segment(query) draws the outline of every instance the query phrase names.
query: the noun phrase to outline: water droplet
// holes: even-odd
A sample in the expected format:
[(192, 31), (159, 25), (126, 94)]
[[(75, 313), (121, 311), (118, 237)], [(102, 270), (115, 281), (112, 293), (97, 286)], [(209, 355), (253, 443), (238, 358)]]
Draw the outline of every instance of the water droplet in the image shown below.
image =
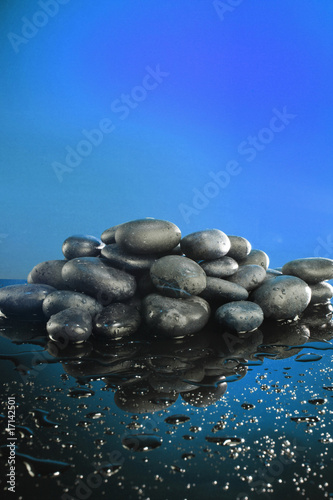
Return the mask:
[(95, 393), (94, 391), (86, 389), (70, 389), (68, 395), (69, 397), (76, 398), (86, 398), (94, 395)]
[(315, 416), (301, 416), (297, 417), (291, 417), (291, 420), (298, 423), (305, 422), (307, 423), (318, 422), (320, 421), (319, 417)]
[(302, 362), (311, 362), (318, 361), (323, 358), (322, 357), (321, 355), (310, 353), (306, 354), (302, 354), (298, 355), (295, 359), (295, 361)]
[(177, 414), (169, 416), (164, 420), (167, 424), (178, 425), (186, 422), (190, 420), (190, 417), (180, 414)]
[(71, 467), (71, 465), (67, 463), (53, 460), (43, 459), (39, 459), (22, 453), (16, 452), (16, 457), (22, 462), (23, 462), (28, 472), (31, 477), (40, 476), (56, 476), (60, 475), (60, 473), (65, 471)]
[(240, 405), (242, 406), (241, 407), (246, 410), (250, 410), (256, 407), (255, 406), (255, 405), (248, 403), (244, 403)]
[(217, 445), (233, 447), (238, 445), (244, 442), (244, 438), (230, 437), (214, 437), (208, 436), (205, 438), (208, 442), (217, 444)]
[(36, 427), (40, 428), (41, 427), (49, 427), (58, 428), (59, 424), (50, 420), (49, 420), (48, 416), (50, 412), (44, 410), (38, 409), (34, 409), (29, 412), (32, 416), (33, 416), (35, 421)]
[(308, 400), (309, 403), (313, 405), (322, 405), (326, 403), (327, 401), (328, 400), (321, 398), (317, 398), (319, 399), (312, 399)]
[(143, 451), (150, 451), (155, 449), (161, 446), (162, 442), (162, 438), (151, 434), (133, 434), (127, 436), (122, 439), (122, 443), (123, 447), (129, 450), (142, 452)]

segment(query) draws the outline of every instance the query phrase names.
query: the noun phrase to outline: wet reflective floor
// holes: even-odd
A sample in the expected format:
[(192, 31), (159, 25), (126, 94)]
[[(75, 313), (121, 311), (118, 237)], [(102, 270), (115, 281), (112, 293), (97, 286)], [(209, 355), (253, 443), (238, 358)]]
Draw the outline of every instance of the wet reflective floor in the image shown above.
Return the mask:
[[(15, 445), (15, 495), (11, 498), (26, 499), (200, 499), (208, 497), (219, 499), (310, 499), (333, 498), (332, 467), (333, 329), (331, 304), (310, 309), (296, 322), (278, 323), (266, 322), (257, 330), (245, 335), (236, 335), (221, 331), (211, 325), (189, 338), (172, 340), (141, 330), (129, 339), (107, 343), (93, 340), (74, 346), (48, 341), (44, 323), (0, 318), (1, 410), (1, 469), (7, 473), (12, 441)], [(15, 431), (11, 435), (8, 426), (8, 398), (15, 399)], [(1, 486), (9, 498), (7, 479), (2, 473)]]

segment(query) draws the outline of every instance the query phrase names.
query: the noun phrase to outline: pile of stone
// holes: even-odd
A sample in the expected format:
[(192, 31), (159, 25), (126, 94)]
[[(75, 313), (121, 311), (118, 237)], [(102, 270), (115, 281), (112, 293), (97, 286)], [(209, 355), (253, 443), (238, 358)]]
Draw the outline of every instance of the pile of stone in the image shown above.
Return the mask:
[(46, 261), (36, 265), (28, 275), (27, 284), (6, 286), (0, 290), (0, 310), (3, 316), (15, 316), (44, 319), (49, 338), (56, 341), (61, 338), (74, 343), (82, 342), (92, 336), (108, 339), (114, 339), (133, 334), (142, 325), (153, 333), (178, 338), (199, 332), (211, 320), (215, 321), (217, 328), (239, 333), (257, 330), (265, 319), (277, 321), (297, 319), (309, 305), (328, 303), (333, 297), (333, 288), (327, 281), (333, 279), (333, 260), (325, 258), (304, 258), (291, 261), (279, 269), (269, 269), (269, 259), (266, 253), (252, 248), (248, 240), (239, 236), (229, 236), (217, 229), (208, 229), (192, 233), (182, 238), (180, 229), (171, 222), (155, 219), (139, 219), (111, 227), (102, 233), (101, 239), (88, 235), (70, 236), (61, 246), (65, 259)]

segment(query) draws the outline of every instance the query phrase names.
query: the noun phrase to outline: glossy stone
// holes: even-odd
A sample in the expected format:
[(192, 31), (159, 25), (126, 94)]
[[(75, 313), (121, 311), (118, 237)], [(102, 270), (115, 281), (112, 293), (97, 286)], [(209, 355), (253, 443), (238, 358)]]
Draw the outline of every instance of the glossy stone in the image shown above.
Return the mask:
[(133, 274), (141, 274), (149, 270), (152, 265), (160, 256), (156, 255), (136, 255), (130, 254), (126, 252), (117, 244), (109, 244), (104, 247), (101, 252), (102, 257), (106, 258), (112, 265), (117, 268)]
[(238, 332), (238, 333), (251, 331), (258, 328), (262, 323), (264, 319), (264, 314), (259, 305), (249, 301), (238, 301), (236, 302), (232, 302), (223, 305), (216, 310), (215, 317), (216, 320), (219, 325), (228, 330)]
[(247, 239), (240, 236), (228, 235), (229, 240), (231, 245), (228, 254), (228, 256), (236, 260), (237, 261), (239, 261), (245, 258), (250, 253), (251, 249), (251, 244)]
[(230, 248), (230, 242), (228, 236), (220, 230), (216, 229), (208, 229), (192, 233), (182, 238), (180, 243), (183, 253), (188, 257), (194, 260), (208, 260), (217, 259), (227, 254)]
[(309, 284), (315, 284), (327, 280), (333, 279), (333, 259), (317, 257), (311, 257), (309, 258), (303, 258), (290, 261), (283, 266), (282, 269), (283, 274), (288, 275), (296, 276), (305, 281)]
[(122, 303), (115, 303), (107, 306), (94, 318), (93, 325), (93, 331), (96, 336), (102, 337), (108, 339), (115, 339), (123, 337), (135, 332), (139, 327), (141, 320), (141, 316), (136, 308)]
[(62, 246), (62, 251), (66, 259), (72, 259), (80, 257), (95, 257), (100, 255), (101, 250), (104, 246), (104, 243), (99, 239), (93, 236), (89, 235), (74, 235), (67, 238), (64, 242)]
[(251, 251), (246, 258), (239, 261), (240, 266), (253, 264), (258, 265), (262, 267), (266, 270), (268, 269), (269, 263), (269, 258), (267, 254), (264, 251), (256, 249), (252, 249)]
[(119, 225), (115, 225), (107, 229), (102, 233), (101, 237), (101, 241), (108, 245), (108, 244), (112, 244), (116, 242), (115, 237), (116, 230), (123, 224), (117, 224)]
[(92, 332), (92, 318), (89, 313), (78, 308), (69, 308), (52, 315), (47, 323), (46, 328), (50, 339), (64, 346), (68, 343), (79, 343), (88, 339)]
[(62, 270), (64, 266), (67, 262), (66, 260), (48, 260), (50, 261), (45, 261), (38, 264), (30, 271), (27, 281), (31, 284), (45, 284), (53, 287), (60, 290), (65, 290), (69, 288), (64, 281), (62, 274)]
[(310, 284), (311, 292), (311, 298), (310, 305), (324, 304), (330, 301), (333, 297), (333, 288), (331, 284), (324, 281), (325, 282), (321, 282), (311, 285)]
[(234, 274), (237, 270), (239, 266), (237, 262), (232, 258), (228, 256), (225, 256), (220, 258), (208, 261), (201, 262), (200, 265), (203, 269), (205, 271), (206, 275), (211, 277), (222, 278), (230, 276)]
[(65, 309), (70, 308), (78, 308), (82, 310), (86, 311), (93, 317), (102, 310), (103, 306), (94, 298), (83, 293), (76, 292), (72, 291), (66, 291), (62, 290), (60, 291), (56, 291), (51, 293), (44, 299), (42, 307), (45, 317), (49, 318), (53, 315)]
[(55, 291), (55, 288), (51, 286), (42, 284), (22, 284), (20, 285), (11, 285), (1, 288), (0, 289), (0, 311), (6, 316), (38, 317), (43, 317), (42, 306), (44, 299), (51, 293)]
[(207, 277), (206, 282), (206, 288), (200, 294), (200, 296), (209, 302), (218, 302), (222, 303), (229, 302), (237, 300), (246, 300), (248, 297), (248, 292), (243, 286), (218, 278), (211, 277)]
[(266, 276), (266, 272), (264, 268), (258, 265), (252, 264), (244, 265), (240, 267), (232, 276), (228, 277), (228, 281), (243, 286), (246, 290), (250, 291), (258, 287), (264, 280)]

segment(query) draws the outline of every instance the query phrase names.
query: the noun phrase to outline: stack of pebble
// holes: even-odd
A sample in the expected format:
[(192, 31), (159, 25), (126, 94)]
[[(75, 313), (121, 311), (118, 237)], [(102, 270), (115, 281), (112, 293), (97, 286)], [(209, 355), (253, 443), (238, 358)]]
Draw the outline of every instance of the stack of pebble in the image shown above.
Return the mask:
[(0, 289), (0, 310), (4, 316), (39, 317), (44, 318), (48, 335), (53, 341), (61, 339), (76, 343), (86, 340), (92, 335), (108, 339), (115, 339), (134, 333), (142, 323), (154, 333), (176, 338), (199, 332), (213, 317), (221, 331), (247, 332), (257, 329), (264, 320), (293, 320), (301, 315), (309, 305), (329, 302), (333, 296), (333, 287), (326, 281), (333, 279), (333, 260), (325, 258), (304, 258), (290, 261), (280, 269), (268, 269), (269, 259), (264, 251), (252, 249), (249, 240), (239, 236), (228, 236), (219, 229), (208, 229), (192, 233), (182, 238), (179, 228), (171, 222), (155, 219), (139, 219), (111, 227), (102, 233), (101, 239), (90, 236), (70, 236), (61, 246), (65, 259), (48, 261), (36, 265), (29, 274), (27, 284), (8, 286)]

